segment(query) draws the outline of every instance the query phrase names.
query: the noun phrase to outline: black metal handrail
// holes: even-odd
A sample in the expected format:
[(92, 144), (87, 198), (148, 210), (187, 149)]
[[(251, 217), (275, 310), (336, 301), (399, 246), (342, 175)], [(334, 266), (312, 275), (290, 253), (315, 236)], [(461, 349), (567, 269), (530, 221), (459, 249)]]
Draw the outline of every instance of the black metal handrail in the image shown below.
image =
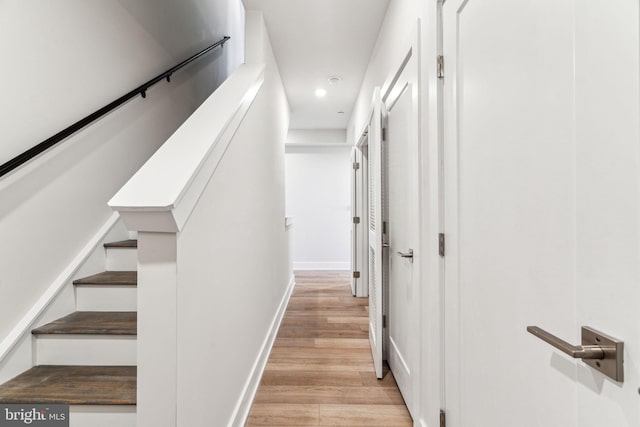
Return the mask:
[(146, 91), (152, 86), (165, 79), (169, 82), (173, 73), (206, 54), (219, 46), (223, 46), (231, 37), (225, 36), (224, 38), (204, 49), (145, 83), (105, 106), (45, 140), (29, 149), (0, 166), (0, 178), (47, 150), (118, 107), (139, 94), (146, 99)]

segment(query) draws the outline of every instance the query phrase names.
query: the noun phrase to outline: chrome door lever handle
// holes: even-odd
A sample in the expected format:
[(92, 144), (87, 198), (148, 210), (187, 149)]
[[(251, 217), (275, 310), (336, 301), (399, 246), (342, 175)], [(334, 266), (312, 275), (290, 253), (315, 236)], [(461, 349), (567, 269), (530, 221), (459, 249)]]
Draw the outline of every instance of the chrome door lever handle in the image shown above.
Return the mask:
[(403, 252), (398, 251), (397, 254), (404, 258), (406, 258), (413, 259), (414, 253), (413, 254), (413, 249), (409, 249), (409, 251), (405, 253)]
[(573, 358), (581, 358), (585, 363), (613, 379), (622, 382), (623, 380), (623, 342), (593, 329), (589, 327), (582, 327), (582, 345), (573, 345), (550, 333), (536, 326), (528, 326), (527, 331), (537, 337)]
[(537, 337), (570, 356), (574, 358), (589, 359), (604, 359), (604, 348), (598, 345), (580, 345), (582, 346), (573, 345), (550, 333), (536, 326), (528, 326), (527, 331)]

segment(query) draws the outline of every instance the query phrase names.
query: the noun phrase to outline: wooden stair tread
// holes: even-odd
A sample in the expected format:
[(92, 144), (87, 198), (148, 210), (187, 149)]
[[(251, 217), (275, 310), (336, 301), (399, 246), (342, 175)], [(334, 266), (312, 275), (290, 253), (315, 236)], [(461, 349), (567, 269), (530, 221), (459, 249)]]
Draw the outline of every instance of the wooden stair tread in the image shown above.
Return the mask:
[(18, 403), (45, 404), (96, 405), (136, 405), (136, 395), (137, 368), (133, 366), (36, 366), (0, 386), (0, 404)]
[(104, 272), (79, 279), (73, 281), (74, 285), (120, 285), (137, 286), (137, 271), (106, 271)]
[(130, 240), (125, 240), (121, 241), (105, 243), (103, 246), (106, 248), (137, 248), (137, 240), (135, 239), (128, 239)]
[(137, 335), (137, 312), (75, 312), (71, 314), (37, 328), (32, 331), (33, 335), (58, 334), (56, 335), (70, 334), (93, 335)]

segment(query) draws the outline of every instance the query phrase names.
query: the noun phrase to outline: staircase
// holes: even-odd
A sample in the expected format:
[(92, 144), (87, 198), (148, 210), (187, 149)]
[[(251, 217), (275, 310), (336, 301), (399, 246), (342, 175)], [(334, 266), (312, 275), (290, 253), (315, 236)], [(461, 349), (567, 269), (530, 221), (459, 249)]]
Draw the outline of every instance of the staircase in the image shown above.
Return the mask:
[(105, 272), (73, 281), (77, 311), (47, 324), (42, 325), (32, 330), (34, 341), (33, 361), (34, 367), (0, 386), (0, 403), (43, 404), (70, 404), (70, 427), (135, 427), (136, 383), (136, 345), (137, 323), (136, 303), (137, 285), (137, 240), (125, 240), (104, 245), (107, 255)]

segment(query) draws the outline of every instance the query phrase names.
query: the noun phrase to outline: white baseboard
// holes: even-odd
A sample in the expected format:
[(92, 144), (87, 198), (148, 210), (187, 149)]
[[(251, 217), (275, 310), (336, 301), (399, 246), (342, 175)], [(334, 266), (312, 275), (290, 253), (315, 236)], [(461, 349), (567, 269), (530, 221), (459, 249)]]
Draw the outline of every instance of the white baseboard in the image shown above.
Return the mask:
[(248, 379), (243, 389), (241, 397), (236, 405), (232, 416), (228, 425), (230, 427), (242, 427), (246, 424), (253, 401), (277, 334), (281, 322), (283, 318), (291, 295), (295, 285), (295, 277), (291, 276), (289, 283), (274, 317), (252, 369)]
[(294, 270), (351, 270), (351, 262), (298, 262), (294, 261), (293, 266)]
[(52, 283), (26, 314), (24, 315), (0, 344), (0, 363), (4, 360), (15, 346), (25, 334), (29, 332), (39, 317), (60, 292), (69, 282), (87, 259), (104, 239), (117, 222), (119, 218), (119, 213), (113, 213), (97, 232), (93, 235), (82, 249)]

